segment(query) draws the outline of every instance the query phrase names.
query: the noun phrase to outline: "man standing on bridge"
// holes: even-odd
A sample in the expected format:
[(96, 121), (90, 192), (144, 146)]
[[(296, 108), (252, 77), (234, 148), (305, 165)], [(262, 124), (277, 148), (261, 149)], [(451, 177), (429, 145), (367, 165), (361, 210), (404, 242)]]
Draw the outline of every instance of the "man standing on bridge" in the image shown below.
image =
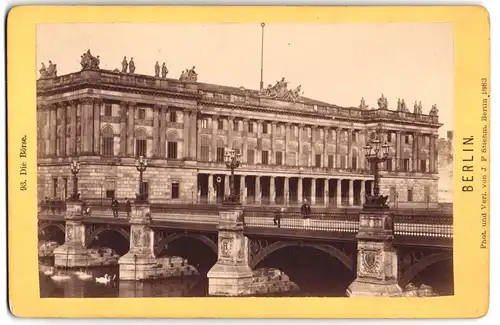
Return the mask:
[(283, 213), (285, 209), (284, 207), (277, 209), (275, 213), (275, 216), (273, 220), (274, 224), (278, 226), (279, 229), (280, 227), (280, 222), (283, 215)]
[(113, 216), (114, 218), (118, 218), (118, 202), (114, 196), (112, 199), (112, 200), (111, 204), (113, 212)]

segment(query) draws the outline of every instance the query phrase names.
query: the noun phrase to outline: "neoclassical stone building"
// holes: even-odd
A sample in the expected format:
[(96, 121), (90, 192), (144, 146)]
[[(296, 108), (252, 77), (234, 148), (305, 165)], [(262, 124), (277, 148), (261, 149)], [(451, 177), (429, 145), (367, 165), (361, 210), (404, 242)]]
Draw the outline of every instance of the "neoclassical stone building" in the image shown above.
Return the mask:
[(415, 103), (412, 113), (401, 100), (395, 110), (390, 110), (384, 95), (378, 101), (378, 108), (370, 108), (362, 101), (358, 107), (340, 107), (300, 96), (300, 88), (289, 90), (284, 79), (259, 91), (197, 82), (197, 75), (193, 68), (184, 72), (179, 79), (160, 77), (158, 69), (155, 76), (135, 74), (124, 67), (122, 71), (99, 70), (99, 61), (88, 52), (82, 58), (82, 71), (61, 76), (45, 72), (37, 82), (38, 160), (38, 194), (40, 198), (47, 197), (65, 198), (71, 193), (72, 177), (69, 166), (76, 156), (82, 165), (78, 177), (79, 188), (84, 198), (103, 198), (115, 196), (120, 200), (136, 197), (139, 175), (135, 167), (135, 157), (147, 156), (148, 167), (144, 174), (143, 186), (152, 202), (214, 202), (229, 193), (229, 171), (223, 162), (225, 149), (232, 148), (240, 151), (242, 164), (236, 171), (235, 186), (245, 204), (271, 203), (292, 205), (307, 199), (314, 205), (347, 206), (360, 205), (365, 193), (371, 190), (373, 179), (364, 155), (363, 147), (371, 136), (377, 135), (390, 145), (390, 160), (382, 166), (381, 192), (390, 195), (391, 204), (400, 206), (437, 204), (437, 139), (439, 126), (437, 109), (434, 105), (429, 114), (422, 114), (422, 105)]

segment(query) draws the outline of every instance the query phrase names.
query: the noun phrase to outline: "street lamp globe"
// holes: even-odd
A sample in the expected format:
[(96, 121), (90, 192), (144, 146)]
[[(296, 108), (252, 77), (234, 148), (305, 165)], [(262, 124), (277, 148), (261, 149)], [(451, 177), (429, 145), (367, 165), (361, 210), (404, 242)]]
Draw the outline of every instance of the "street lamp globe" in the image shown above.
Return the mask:
[(385, 142), (382, 146), (380, 139), (375, 138), (362, 148), (366, 151), (365, 152), (366, 158), (369, 163), (374, 174), (373, 193), (372, 195), (367, 195), (366, 198), (365, 208), (374, 208), (378, 209), (383, 208), (385, 209), (389, 207), (386, 202), (389, 196), (380, 195), (379, 180), (380, 177), (378, 165), (388, 160), (389, 158), (389, 145)]
[(368, 157), (371, 155), (372, 146), (371, 146), (368, 144), (363, 147), (363, 148), (365, 152), (365, 156)]
[(388, 157), (389, 153), (389, 146), (386, 141), (382, 146), (382, 153), (384, 157)]

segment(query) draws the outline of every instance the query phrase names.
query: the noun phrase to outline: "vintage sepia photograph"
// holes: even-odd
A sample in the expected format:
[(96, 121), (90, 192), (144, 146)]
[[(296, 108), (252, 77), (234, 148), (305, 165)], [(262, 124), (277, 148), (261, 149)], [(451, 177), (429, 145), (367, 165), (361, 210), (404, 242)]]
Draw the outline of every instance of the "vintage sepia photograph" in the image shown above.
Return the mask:
[(36, 34), (36, 74), (38, 241), (40, 298), (203, 297), (220, 296), (243, 297), (433, 297), (454, 296), (453, 227), (454, 29), (451, 23), (66, 23), (38, 24)]

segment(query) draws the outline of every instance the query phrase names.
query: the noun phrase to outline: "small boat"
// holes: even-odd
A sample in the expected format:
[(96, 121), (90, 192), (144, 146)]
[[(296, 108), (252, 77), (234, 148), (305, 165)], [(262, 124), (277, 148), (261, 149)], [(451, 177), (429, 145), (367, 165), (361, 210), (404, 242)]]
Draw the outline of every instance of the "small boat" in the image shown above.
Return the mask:
[(96, 277), (96, 282), (99, 283), (107, 284), (115, 280), (116, 276), (116, 273), (112, 278), (110, 275), (106, 274), (102, 277)]
[(71, 277), (69, 275), (63, 274), (55, 274), (57, 275), (52, 275), (51, 278), (52, 280), (57, 281), (62, 281), (69, 280)]

